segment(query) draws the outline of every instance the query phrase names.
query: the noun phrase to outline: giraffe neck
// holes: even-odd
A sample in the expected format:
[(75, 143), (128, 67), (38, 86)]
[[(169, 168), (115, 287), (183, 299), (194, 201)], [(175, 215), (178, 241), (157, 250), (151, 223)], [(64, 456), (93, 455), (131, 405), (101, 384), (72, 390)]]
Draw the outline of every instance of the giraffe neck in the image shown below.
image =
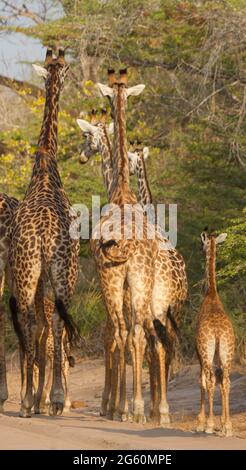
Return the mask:
[(210, 250), (208, 251), (206, 263), (206, 273), (207, 277), (208, 293), (212, 295), (216, 295), (217, 292), (216, 279), (215, 263), (216, 259), (216, 246), (214, 237), (211, 238)]
[(115, 129), (113, 147), (113, 185), (112, 192), (113, 190), (112, 198), (115, 203), (136, 202), (136, 199), (130, 189), (129, 180), (129, 164), (127, 150), (126, 122), (125, 113), (125, 105), (123, 97), (123, 87), (120, 87), (115, 97), (114, 106), (114, 123)]
[(105, 125), (103, 125), (102, 128), (102, 132), (101, 137), (99, 140), (99, 153), (101, 154), (102, 160), (102, 171), (104, 182), (105, 188), (107, 192), (109, 200), (111, 200), (112, 194), (113, 173), (112, 170), (113, 162), (111, 145), (109, 139), (106, 129)]
[(42, 124), (41, 131), (38, 143), (38, 148), (42, 151), (46, 153), (51, 157), (55, 158), (57, 150), (57, 138), (58, 118), (59, 104), (60, 88), (57, 84), (55, 79), (55, 75), (51, 75), (50, 82), (46, 90), (46, 98), (44, 112), (43, 120)]
[(43, 120), (38, 145), (38, 149), (36, 155), (31, 179), (26, 195), (31, 192), (41, 180), (41, 185), (47, 187), (49, 186), (51, 190), (62, 187), (62, 183), (60, 177), (57, 165), (56, 155), (57, 147), (57, 138), (58, 118), (59, 104), (60, 88), (56, 81), (56, 75), (51, 75), (49, 83), (46, 88), (46, 97)]
[(136, 166), (136, 173), (138, 181), (138, 197), (139, 201), (142, 206), (143, 207), (147, 205), (148, 204), (152, 204), (152, 197), (148, 182), (145, 164), (143, 155), (138, 158), (138, 162)]

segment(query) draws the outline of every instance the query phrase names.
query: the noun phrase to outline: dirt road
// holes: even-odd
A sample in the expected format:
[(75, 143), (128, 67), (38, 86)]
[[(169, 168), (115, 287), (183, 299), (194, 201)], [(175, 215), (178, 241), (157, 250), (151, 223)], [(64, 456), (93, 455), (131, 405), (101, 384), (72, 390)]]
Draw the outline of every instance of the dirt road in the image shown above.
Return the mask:
[[(5, 414), (0, 416), (0, 449), (168, 449), (246, 449), (246, 372), (241, 370), (233, 372), (231, 379), (231, 406), (234, 429), (234, 438), (223, 438), (217, 435), (198, 434), (194, 431), (196, 422), (195, 417), (199, 407), (198, 366), (194, 365), (184, 368), (169, 384), (169, 400), (172, 417), (172, 423), (168, 429), (155, 428), (149, 424), (141, 425), (108, 420), (99, 416), (100, 397), (102, 390), (104, 368), (102, 360), (86, 360), (78, 363), (71, 373), (71, 398), (78, 407), (63, 417), (51, 417), (44, 415), (34, 416), (30, 419), (18, 418), (20, 385), (18, 367), (9, 363), (8, 368), (9, 399), (5, 406)], [(144, 371), (144, 392), (147, 404), (149, 395), (148, 374)], [(219, 397), (217, 392), (215, 402), (215, 411), (217, 415), (220, 410)], [(131, 371), (129, 367), (128, 372), (129, 382), (131, 382)]]

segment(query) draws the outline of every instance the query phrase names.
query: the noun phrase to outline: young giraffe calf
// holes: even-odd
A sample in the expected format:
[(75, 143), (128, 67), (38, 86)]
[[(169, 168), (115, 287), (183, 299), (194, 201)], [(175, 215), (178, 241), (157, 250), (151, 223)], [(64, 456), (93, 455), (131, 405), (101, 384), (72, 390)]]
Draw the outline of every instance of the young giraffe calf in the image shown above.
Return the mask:
[[(235, 339), (232, 324), (228, 316), (225, 311), (219, 296), (217, 292), (215, 267), (216, 253), (216, 245), (223, 242), (228, 234), (224, 233), (217, 236), (212, 233), (209, 234), (207, 228), (201, 234), (202, 247), (206, 257), (206, 270), (207, 292), (201, 306), (198, 317), (196, 333), (196, 347), (201, 367), (201, 403), (200, 412), (198, 416), (198, 422), (197, 431), (206, 431), (206, 433), (213, 433), (214, 429), (213, 400), (216, 382), (220, 385), (222, 405), (222, 414), (221, 418), (222, 432), (225, 436), (232, 436), (232, 426), (229, 414), (229, 393), (230, 385), (229, 374), (233, 357), (235, 343)], [(209, 404), (209, 414), (206, 425), (205, 404), (205, 393), (207, 389)], [(217, 367), (214, 372), (213, 366), (214, 360)]]

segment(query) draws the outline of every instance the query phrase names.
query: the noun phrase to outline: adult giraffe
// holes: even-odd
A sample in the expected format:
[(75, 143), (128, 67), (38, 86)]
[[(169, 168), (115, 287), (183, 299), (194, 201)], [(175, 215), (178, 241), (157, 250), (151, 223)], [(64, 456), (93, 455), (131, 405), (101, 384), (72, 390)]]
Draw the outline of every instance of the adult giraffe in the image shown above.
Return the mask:
[[(162, 315), (157, 318), (166, 325), (169, 336), (169, 348), (165, 350), (165, 365), (163, 360), (162, 367), (159, 374), (158, 367), (158, 361), (150, 362), (155, 360), (148, 355), (151, 369), (152, 367), (151, 382), (151, 415), (152, 419), (163, 424), (169, 421), (168, 411), (164, 413), (159, 413), (160, 400), (158, 383), (161, 374), (166, 376), (166, 384), (167, 386), (168, 373), (174, 350), (174, 343), (176, 338), (175, 323), (179, 323), (181, 314), (181, 307), (187, 295), (187, 283), (184, 260), (174, 247), (167, 250), (159, 250), (156, 262), (156, 275), (154, 287), (154, 307), (156, 314), (162, 310)], [(110, 200), (113, 183), (112, 153), (111, 145), (108, 137), (105, 119), (106, 115), (104, 110), (100, 119), (97, 121), (95, 112), (92, 113), (92, 119), (90, 123), (80, 119), (76, 120), (85, 134), (86, 139), (80, 157), (81, 163), (86, 163), (91, 156), (98, 152), (102, 155), (102, 170), (105, 186)], [(138, 181), (138, 200), (144, 209), (148, 208), (148, 204), (152, 204), (152, 197), (148, 182), (145, 164), (145, 160), (148, 154), (148, 147), (143, 148), (133, 145), (128, 153), (129, 165), (130, 174), (136, 174)], [(110, 391), (112, 392), (113, 387), (110, 388), (110, 380), (116, 379), (112, 375), (112, 363), (110, 368), (109, 348), (111, 332), (109, 318), (105, 330), (105, 383), (102, 401), (101, 414), (106, 415)], [(109, 415), (112, 416), (115, 403), (115, 393), (112, 394), (109, 406)], [(128, 291), (125, 289), (124, 303), (126, 307), (126, 311), (129, 318), (129, 306)], [(168, 302), (172, 308), (172, 316), (167, 315), (168, 309)], [(168, 406), (166, 403), (165, 407), (166, 411)], [(174, 317), (174, 322), (170, 320)], [(159, 325), (156, 321), (157, 329)]]
[[(55, 310), (53, 315), (54, 359), (53, 380), (50, 397), (51, 401), (50, 413), (61, 414), (64, 406), (64, 392), (61, 375), (61, 347), (64, 323), (71, 342), (76, 335), (76, 328), (67, 310), (74, 290), (77, 277), (78, 265), (78, 241), (71, 238), (69, 231), (72, 218), (70, 204), (63, 188), (58, 169), (56, 157), (59, 98), (69, 68), (65, 62), (63, 49), (59, 49), (58, 57), (53, 57), (52, 50), (48, 48), (44, 67), (36, 66), (36, 70), (45, 78), (46, 97), (43, 121), (40, 135), (31, 180), (23, 201), (18, 206), (11, 225), (10, 264), (13, 295), (10, 300), (10, 308), (15, 319), (19, 335), (22, 353), (21, 369), (22, 379), (22, 398), (20, 416), (25, 417), (31, 417), (31, 409), (34, 403), (33, 390), (33, 367), (35, 356), (35, 343), (37, 331), (37, 320), (45, 322), (43, 301), (35, 305), (35, 298), (37, 290), (41, 292), (40, 298), (44, 299), (44, 288), (45, 278), (48, 278), (53, 289), (55, 298)], [(41, 370), (35, 406), (39, 406), (45, 371)], [(44, 340), (40, 347), (43, 351), (42, 356), (45, 357), (45, 347), (46, 339), (44, 333)], [(26, 371), (24, 366), (26, 360)]]
[(128, 334), (123, 310), (124, 292), (124, 286), (127, 281), (130, 290), (133, 315), (132, 353), (134, 390), (133, 403), (133, 417), (136, 422), (144, 422), (144, 403), (142, 393), (142, 364), (146, 341), (144, 328), (149, 328), (150, 334), (156, 336), (153, 325), (149, 320), (152, 285), (154, 278), (154, 263), (158, 247), (156, 240), (147, 238), (147, 221), (139, 204), (135, 211), (143, 220), (143, 233), (140, 238), (137, 233), (139, 226), (134, 222), (132, 228), (132, 233), (129, 238), (124, 236), (126, 218), (124, 213), (126, 205), (137, 205), (137, 200), (129, 185), (129, 168), (127, 150), (125, 112), (127, 96), (140, 94), (144, 88), (144, 85), (126, 88), (126, 71), (121, 71), (120, 80), (116, 80), (114, 71), (109, 71), (110, 86), (97, 84), (103, 95), (109, 96), (114, 116), (113, 174), (113, 182), (112, 195), (110, 201), (112, 209), (116, 208), (115, 214), (118, 219), (120, 230), (115, 226), (116, 232), (112, 233), (109, 228), (113, 222), (110, 215), (103, 216), (93, 235), (91, 246), (95, 258), (106, 306), (112, 322), (114, 334), (112, 340), (112, 345), (116, 341), (119, 358), (120, 394), (119, 412), (124, 415), (126, 411), (126, 386), (125, 347)]

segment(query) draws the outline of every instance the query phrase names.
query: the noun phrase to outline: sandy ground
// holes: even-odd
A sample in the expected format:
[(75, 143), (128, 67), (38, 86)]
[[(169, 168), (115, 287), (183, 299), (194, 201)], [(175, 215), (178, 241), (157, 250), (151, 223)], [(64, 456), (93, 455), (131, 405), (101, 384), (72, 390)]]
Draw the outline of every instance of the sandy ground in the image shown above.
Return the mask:
[[(231, 376), (231, 408), (234, 431), (234, 437), (227, 438), (195, 432), (196, 416), (199, 406), (199, 387), (198, 383), (199, 369), (197, 365), (185, 367), (170, 383), (168, 396), (172, 418), (172, 424), (166, 429), (154, 427), (149, 424), (141, 425), (128, 422), (111, 421), (99, 416), (100, 398), (102, 390), (104, 369), (103, 360), (85, 360), (78, 363), (71, 373), (71, 399), (77, 407), (68, 414), (61, 417), (51, 417), (44, 415), (37, 415), (29, 419), (18, 418), (20, 382), (18, 367), (10, 361), (8, 365), (8, 376), (9, 398), (5, 406), (5, 414), (0, 416), (0, 449), (130, 449), (246, 449), (246, 370), (235, 370)], [(149, 395), (148, 374), (144, 370), (144, 392), (147, 408)], [(215, 399), (215, 412), (218, 416), (220, 410), (219, 394), (217, 391)], [(131, 371), (129, 367), (128, 371), (129, 385), (129, 399), (131, 395)], [(219, 418), (217, 417), (217, 424), (219, 429)]]

